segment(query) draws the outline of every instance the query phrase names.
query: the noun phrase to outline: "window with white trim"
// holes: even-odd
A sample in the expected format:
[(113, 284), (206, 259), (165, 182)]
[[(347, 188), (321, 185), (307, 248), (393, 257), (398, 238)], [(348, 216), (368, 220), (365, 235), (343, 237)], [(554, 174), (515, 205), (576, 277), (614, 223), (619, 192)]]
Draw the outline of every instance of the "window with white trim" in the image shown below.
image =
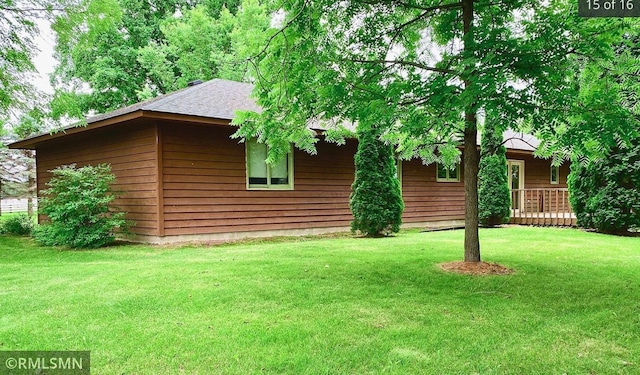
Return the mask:
[(284, 157), (270, 165), (266, 163), (268, 149), (266, 145), (258, 142), (254, 139), (246, 141), (247, 189), (268, 189), (293, 190), (293, 158), (291, 151)]
[(437, 174), (436, 179), (437, 182), (460, 182), (460, 166), (461, 165), (457, 164), (450, 168), (447, 167), (438, 163), (436, 165)]
[(551, 165), (550, 178), (550, 183), (553, 184), (559, 184), (560, 176), (559, 166), (557, 166)]

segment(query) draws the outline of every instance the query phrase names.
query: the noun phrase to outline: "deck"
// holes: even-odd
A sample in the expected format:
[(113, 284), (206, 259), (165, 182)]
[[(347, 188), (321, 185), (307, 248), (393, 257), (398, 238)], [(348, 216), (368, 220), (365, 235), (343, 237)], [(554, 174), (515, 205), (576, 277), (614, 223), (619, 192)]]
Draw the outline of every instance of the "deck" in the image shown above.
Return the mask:
[(559, 226), (576, 226), (577, 221), (576, 217), (571, 208), (569, 201), (568, 189), (516, 189), (512, 190), (512, 205), (510, 223), (522, 225)]

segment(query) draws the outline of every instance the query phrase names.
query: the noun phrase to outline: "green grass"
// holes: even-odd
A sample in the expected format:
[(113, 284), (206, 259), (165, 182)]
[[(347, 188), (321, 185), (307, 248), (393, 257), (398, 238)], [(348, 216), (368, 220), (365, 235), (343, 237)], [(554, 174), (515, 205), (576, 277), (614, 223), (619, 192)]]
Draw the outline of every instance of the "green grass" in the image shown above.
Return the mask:
[(405, 232), (393, 238), (369, 239), (343, 237), (251, 242), (213, 247), (184, 246), (179, 248), (130, 245), (91, 251), (64, 251), (36, 246), (28, 239), (0, 237), (0, 350), (90, 350), (93, 374), (383, 374), (640, 374), (640, 238), (620, 238), (566, 229), (513, 227), (481, 231), (483, 259), (516, 269), (514, 275), (475, 277), (444, 273), (437, 264), (462, 258), (463, 231)]

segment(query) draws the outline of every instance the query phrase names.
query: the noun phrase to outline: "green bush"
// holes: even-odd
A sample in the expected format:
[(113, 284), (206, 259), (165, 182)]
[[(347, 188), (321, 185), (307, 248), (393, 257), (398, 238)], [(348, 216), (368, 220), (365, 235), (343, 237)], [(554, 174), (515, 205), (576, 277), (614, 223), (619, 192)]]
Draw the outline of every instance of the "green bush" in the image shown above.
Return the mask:
[(510, 215), (511, 201), (510, 192), (508, 184), (506, 149), (502, 144), (503, 140), (501, 131), (493, 128), (491, 124), (487, 124), (483, 132), (481, 144), (481, 154), (478, 178), (478, 187), (479, 201), (478, 205), (479, 213), (479, 221), (481, 225), (491, 227), (508, 222)]
[(0, 222), (0, 233), (5, 234), (21, 236), (29, 235), (33, 231), (34, 227), (33, 219), (24, 213), (20, 214), (11, 216), (7, 218)]
[(594, 229), (603, 233), (618, 234), (625, 234), (631, 229), (640, 229), (640, 140), (633, 147), (624, 149), (616, 148), (605, 158), (584, 163), (574, 160), (571, 166), (571, 172), (568, 177), (570, 201), (577, 218), (578, 226)]
[(398, 232), (401, 224), (401, 218), (404, 207), (392, 147), (379, 140), (374, 130), (358, 131), (358, 138), (359, 142), (357, 152), (355, 156), (355, 177), (350, 198), (350, 205), (354, 219), (351, 224), (351, 231), (359, 232), (367, 236), (379, 236)]
[(111, 188), (111, 184), (115, 181), (115, 177), (111, 172), (110, 165), (103, 164), (95, 166), (86, 166), (78, 169), (73, 165), (65, 166), (52, 170), (52, 178), (48, 184), (49, 188), (41, 192), (42, 198), (39, 203), (39, 212), (48, 216), (48, 221), (37, 228), (34, 235), (38, 241), (46, 245), (60, 245), (75, 248), (95, 248), (107, 245), (115, 240), (115, 234), (117, 230), (125, 231), (128, 226), (124, 218), (125, 214), (109, 204), (118, 196)]

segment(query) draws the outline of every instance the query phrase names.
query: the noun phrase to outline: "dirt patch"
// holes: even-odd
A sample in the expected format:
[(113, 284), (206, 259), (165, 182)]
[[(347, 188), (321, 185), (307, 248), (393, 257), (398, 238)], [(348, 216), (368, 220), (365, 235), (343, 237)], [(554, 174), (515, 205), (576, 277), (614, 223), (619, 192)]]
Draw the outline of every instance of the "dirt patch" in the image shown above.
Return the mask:
[(444, 271), (470, 275), (503, 275), (512, 274), (514, 270), (505, 267), (496, 263), (478, 262), (451, 262), (439, 264)]

